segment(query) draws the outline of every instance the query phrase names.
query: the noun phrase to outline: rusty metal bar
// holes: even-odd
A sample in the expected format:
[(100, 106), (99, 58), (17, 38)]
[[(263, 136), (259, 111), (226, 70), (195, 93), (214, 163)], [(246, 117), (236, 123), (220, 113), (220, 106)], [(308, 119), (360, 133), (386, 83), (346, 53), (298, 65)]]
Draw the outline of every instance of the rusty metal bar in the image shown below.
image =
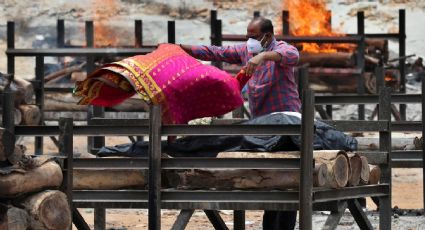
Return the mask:
[[(399, 13), (399, 57), (407, 56), (406, 55), (406, 21), (405, 10), (400, 8)], [(400, 84), (400, 93), (406, 93), (406, 63), (405, 59), (400, 59), (399, 62)], [(406, 105), (404, 104), (400, 104), (400, 110), (401, 120), (405, 121), (406, 119)]]
[(173, 45), (176, 41), (175, 25), (175, 21), (168, 21), (168, 27), (167, 25), (168, 35), (168, 43), (173, 43)]
[[(425, 72), (421, 72), (423, 73), (420, 73), (422, 82), (422, 105), (421, 111), (422, 113), (422, 117), (421, 121), (422, 125), (422, 138), (424, 138), (425, 130), (425, 124), (423, 123), (425, 120), (425, 78)], [(422, 144), (422, 159), (423, 183), (423, 207), (425, 210), (425, 144)]]
[(289, 36), (290, 32), (289, 19), (289, 11), (284, 11), (286, 10), (282, 11), (282, 35), (285, 36)]
[(142, 20), (135, 20), (135, 47), (139, 48), (143, 46), (143, 24)]
[(156, 105), (150, 107), (150, 117), (149, 140), (149, 153), (148, 159), (149, 163), (148, 182), (148, 192), (149, 196), (148, 225), (150, 230), (161, 230), (161, 110), (160, 106)]
[(299, 194), (300, 210), (300, 229), (312, 229), (313, 191), (313, 169), (312, 165), (313, 159), (313, 148), (312, 144), (314, 139), (313, 132), (314, 134), (314, 94), (312, 90), (306, 90), (303, 92), (302, 103), (302, 125), (301, 129), (302, 133), (301, 140), (302, 138), (301, 149), (302, 156), (301, 159), (301, 167), (300, 190)]
[(64, 178), (61, 190), (66, 194), (71, 212), (73, 213), (72, 193), (73, 185), (73, 122), (72, 118), (62, 118), (59, 120), (60, 138), (60, 144), (59, 149), (60, 155), (65, 156), (64, 165)]
[[(7, 49), (14, 49), (15, 47), (15, 23), (12, 21), (8, 21), (7, 24)], [(7, 57), (7, 73), (10, 74), (14, 74), (15, 72), (15, 58), (11, 55), (9, 55), (6, 51)]]
[(60, 48), (64, 47), (65, 45), (65, 26), (64, 19), (58, 19), (57, 22), (57, 47)]
[[(357, 52), (356, 56), (357, 58), (356, 62), (357, 66), (361, 71), (361, 72), (358, 76), (357, 74), (358, 80), (357, 82), (358, 86), (357, 91), (359, 95), (361, 95), (365, 94), (365, 84), (363, 74), (364, 76), (365, 59), (364, 61), (365, 50), (364, 33), (365, 35), (364, 18), (364, 13), (365, 12), (361, 11), (357, 13), (357, 32), (360, 37), (361, 37), (361, 41), (357, 46)], [(358, 107), (358, 119), (361, 120), (365, 120), (365, 107), (363, 104), (359, 104)]]
[[(388, 195), (379, 198), (380, 226), (381, 229), (391, 229), (391, 217), (392, 213), (391, 204), (391, 160), (392, 162), (391, 154), (391, 126), (389, 131), (385, 131), (379, 132), (379, 150), (382, 151), (387, 152), (388, 154), (387, 164), (380, 165), (382, 173), (380, 178), (381, 183), (385, 183), (389, 185)], [(385, 87), (380, 90), (379, 108), (379, 112), (378, 119), (383, 120), (387, 120), (390, 124), (391, 118), (391, 88)]]
[[(44, 123), (44, 115), (42, 111), (44, 111), (44, 57), (42, 56), (36, 56), (36, 63), (35, 76), (36, 80), (40, 83), (40, 87), (36, 88), (35, 91), (35, 101), (39, 108), (41, 112), (40, 116), (40, 121), (39, 125), (43, 125)], [(36, 136), (34, 146), (35, 144), (35, 155), (39, 155), (43, 154), (44, 140), (42, 136)]]
[(140, 54), (146, 54), (151, 52), (155, 49), (154, 47), (144, 48), (92, 48), (89, 47), (85, 48), (64, 48), (42, 49), (15, 49), (11, 48), (6, 50), (6, 54), (15, 57), (20, 56), (20, 57), (43, 56), (107, 56), (105, 57), (112, 56), (128, 56)]

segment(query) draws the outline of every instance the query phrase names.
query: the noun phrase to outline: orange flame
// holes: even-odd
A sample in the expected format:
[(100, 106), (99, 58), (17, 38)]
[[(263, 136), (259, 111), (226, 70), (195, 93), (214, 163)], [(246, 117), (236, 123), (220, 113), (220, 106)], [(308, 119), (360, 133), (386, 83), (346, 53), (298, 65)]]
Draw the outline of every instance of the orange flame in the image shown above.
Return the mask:
[(108, 28), (108, 23), (112, 17), (116, 16), (119, 10), (119, 6), (116, 0), (96, 0), (93, 2), (94, 16), (94, 39), (95, 47), (117, 46), (119, 40), (116, 33), (115, 34), (112, 28)]
[[(326, 2), (323, 0), (283, 0), (283, 8), (289, 11), (289, 15), (290, 33), (295, 36), (343, 36), (345, 34), (333, 32), (330, 24), (331, 14), (326, 8)], [(326, 53), (331, 53), (341, 51), (346, 51), (353, 50), (354, 46), (351, 44), (328, 44), (306, 43), (302, 43), (302, 51), (317, 53), (321, 52)]]

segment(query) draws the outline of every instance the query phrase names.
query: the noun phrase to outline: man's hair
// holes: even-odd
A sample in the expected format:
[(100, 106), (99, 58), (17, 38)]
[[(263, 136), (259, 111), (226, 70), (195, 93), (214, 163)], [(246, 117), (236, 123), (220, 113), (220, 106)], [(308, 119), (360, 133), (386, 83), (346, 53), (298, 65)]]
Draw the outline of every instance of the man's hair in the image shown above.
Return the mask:
[(253, 19), (253, 21), (259, 22), (260, 24), (260, 29), (262, 33), (266, 33), (269, 32), (273, 34), (274, 32), (274, 30), (273, 25), (271, 20), (265, 18), (260, 16)]

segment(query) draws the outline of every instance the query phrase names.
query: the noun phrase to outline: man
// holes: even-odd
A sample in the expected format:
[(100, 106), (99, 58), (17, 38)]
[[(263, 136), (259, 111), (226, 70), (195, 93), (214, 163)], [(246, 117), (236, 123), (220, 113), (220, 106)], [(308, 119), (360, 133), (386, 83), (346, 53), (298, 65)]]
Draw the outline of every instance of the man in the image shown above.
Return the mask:
[[(294, 66), (298, 63), (299, 55), (298, 50), (293, 46), (281, 41), (275, 41), (273, 26), (271, 21), (262, 17), (257, 17), (250, 22), (247, 28), (247, 43), (222, 47), (210, 46), (196, 46), (180, 45), (187, 53), (196, 58), (207, 61), (220, 61), (237, 64), (241, 64), (245, 66), (247, 75), (252, 76), (248, 82), (248, 97), (251, 114), (255, 117), (275, 112), (288, 111), (292, 111), (299, 112), (301, 105), (294, 76)], [(263, 229), (294, 229), (296, 220), (296, 211), (265, 211), (263, 218)]]

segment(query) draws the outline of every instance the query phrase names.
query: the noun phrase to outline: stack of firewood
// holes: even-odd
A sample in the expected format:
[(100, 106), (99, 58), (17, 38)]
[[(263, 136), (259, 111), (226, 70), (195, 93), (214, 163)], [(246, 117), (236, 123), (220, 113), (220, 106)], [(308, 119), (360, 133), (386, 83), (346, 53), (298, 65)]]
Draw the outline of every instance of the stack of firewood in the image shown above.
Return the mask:
[[(286, 170), (234, 169), (193, 169), (191, 170), (175, 170), (166, 172), (167, 179), (171, 186), (175, 188), (186, 189), (217, 189), (222, 190), (245, 189), (295, 189), (299, 187), (300, 181), (300, 170)], [(380, 171), (378, 167), (369, 165), (366, 158), (355, 153), (347, 153), (344, 151), (330, 150), (324, 151), (314, 151), (314, 157), (315, 165), (313, 173), (313, 183), (314, 187), (334, 188), (340, 188), (348, 186), (356, 186), (370, 184), (377, 184), (380, 177)], [(300, 152), (276, 152), (272, 153), (264, 152), (220, 152), (217, 157), (220, 158), (300, 158)]]
[(0, 93), (4, 92), (4, 91), (8, 86), (11, 91), (15, 92), (15, 96), (14, 100), (15, 108), (13, 112), (14, 116), (14, 122), (16, 126), (20, 124), (25, 125), (37, 125), (40, 123), (41, 115), (40, 108), (36, 105), (34, 105), (34, 89), (32, 83), (24, 79), (8, 74), (4, 74), (0, 73)]
[(27, 229), (55, 229), (59, 230), (68, 229), (71, 224), (71, 214), (66, 195), (57, 189), (61, 186), (63, 179), (62, 170), (58, 163), (52, 158), (41, 156), (34, 158), (25, 155), (23, 146), (17, 145), (14, 149), (6, 146), (14, 145), (14, 137), (6, 130), (0, 127), (0, 229), (26, 230)]

